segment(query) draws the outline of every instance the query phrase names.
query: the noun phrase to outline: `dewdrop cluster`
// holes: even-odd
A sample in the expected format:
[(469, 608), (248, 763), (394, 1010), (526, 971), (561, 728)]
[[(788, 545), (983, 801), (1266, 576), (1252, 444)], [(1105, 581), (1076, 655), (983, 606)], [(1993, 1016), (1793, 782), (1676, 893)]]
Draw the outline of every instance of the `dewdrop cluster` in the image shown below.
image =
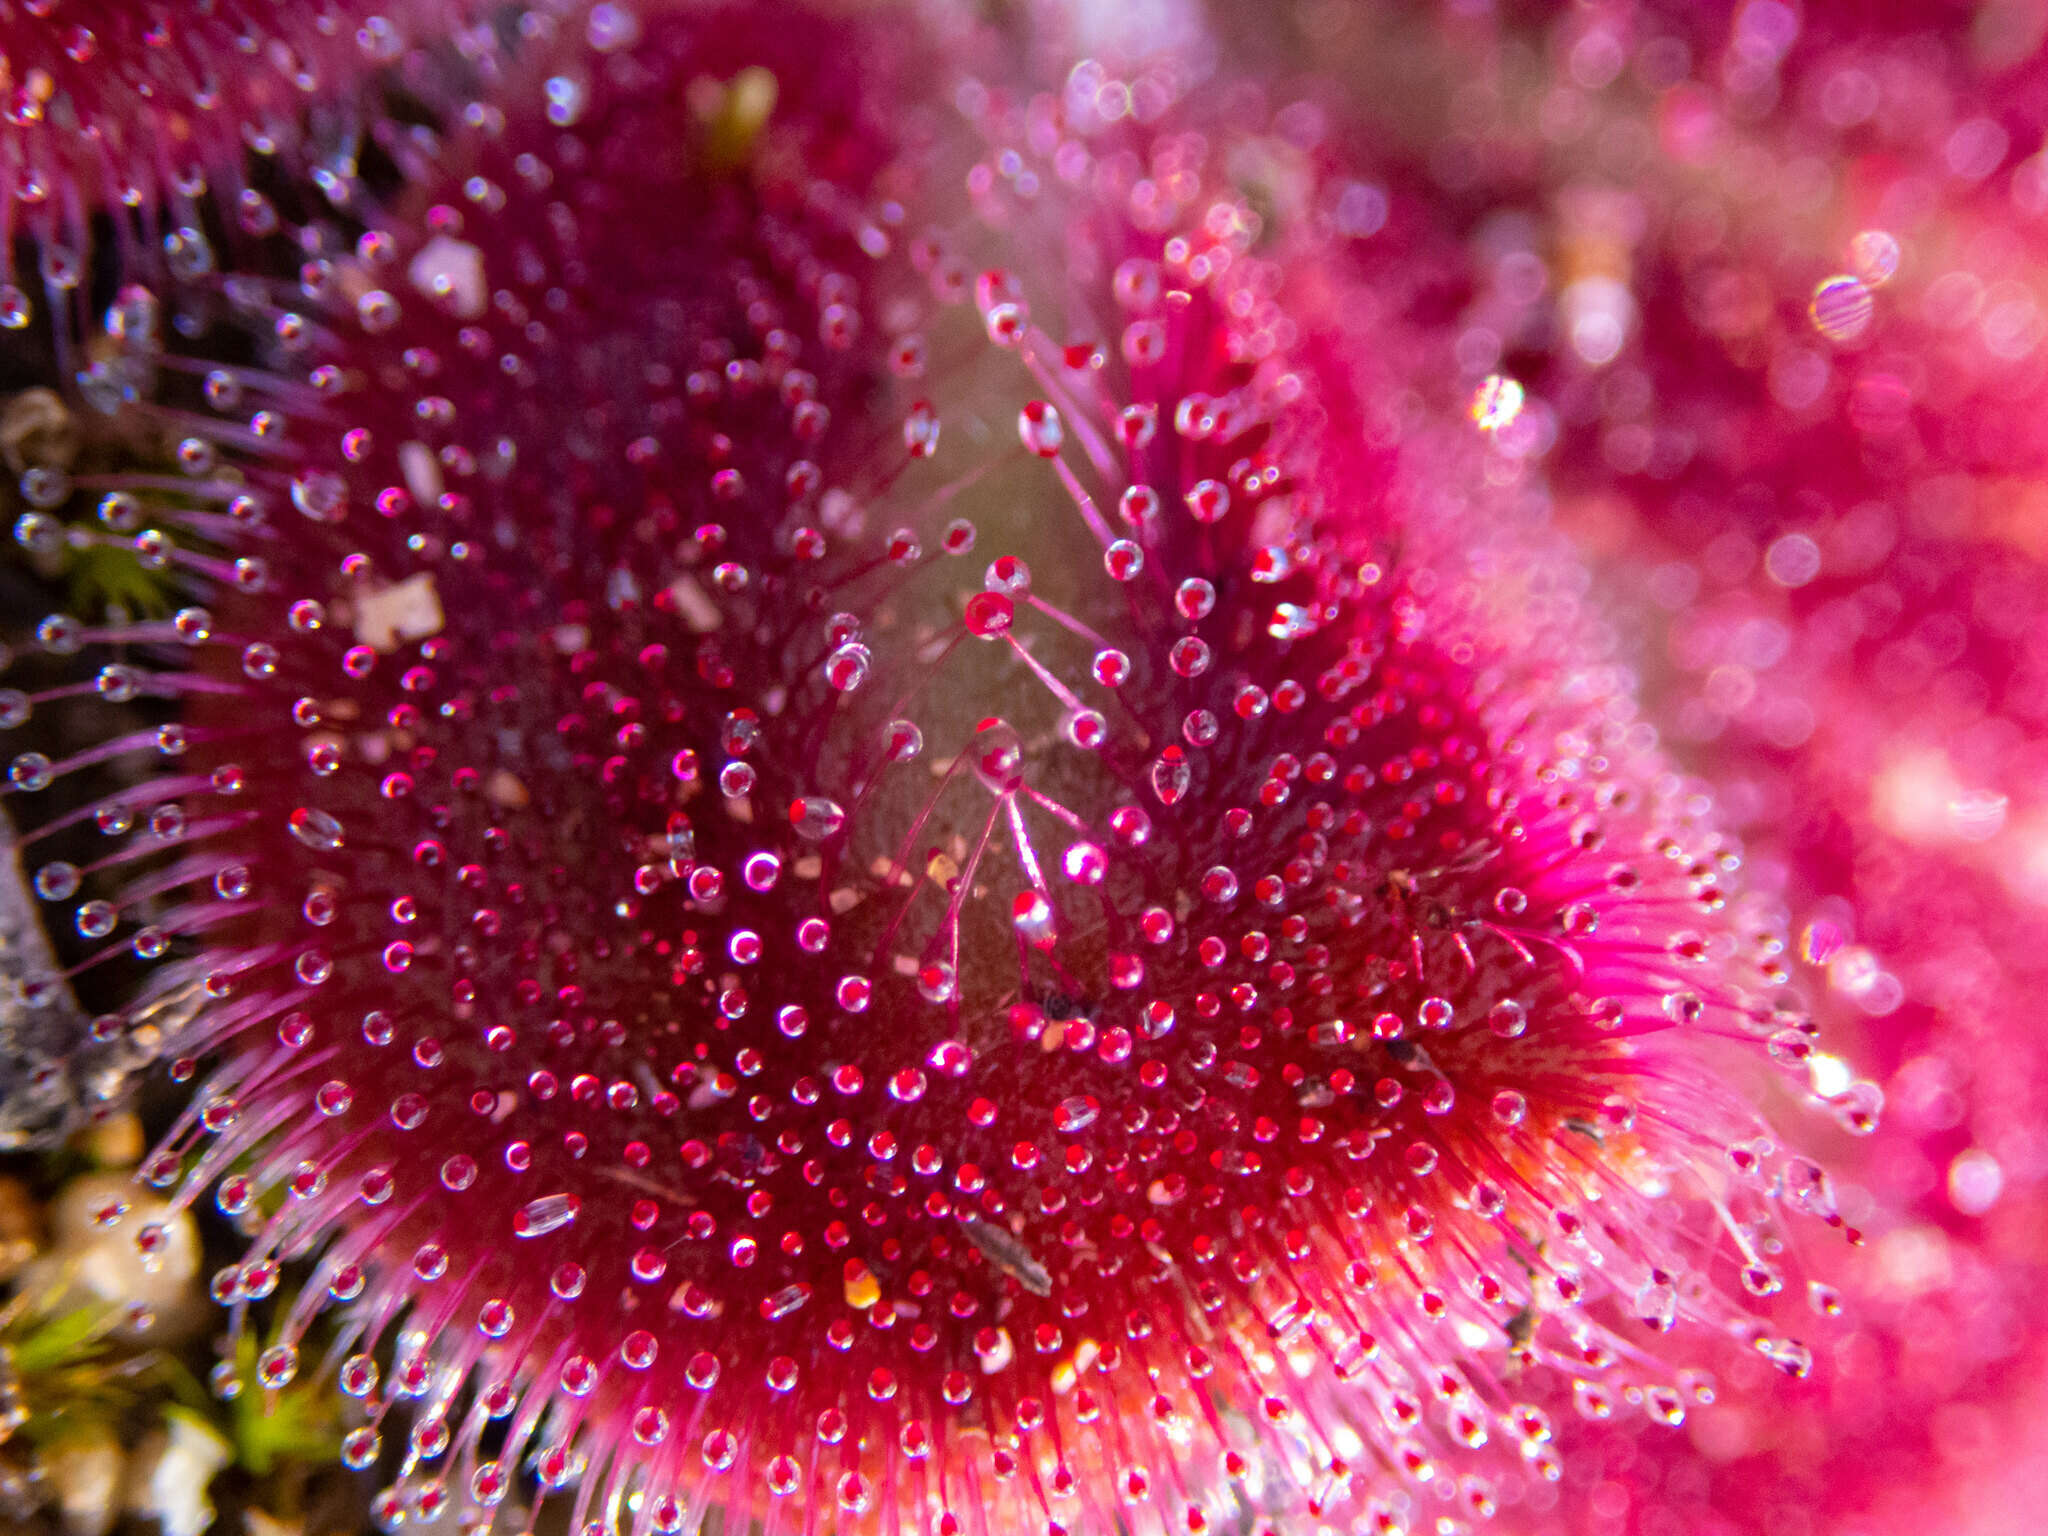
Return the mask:
[[(383, 1526), (559, 1501), (586, 1532), (694, 1530), (713, 1510), (769, 1531), (1182, 1531), (1303, 1513), (1377, 1531), (1459, 1532), (1558, 1469), (1555, 1416), (1681, 1418), (1712, 1386), (1680, 1365), (1733, 1341), (1803, 1374), (1786, 1208), (1840, 1225), (1820, 1167), (1776, 1144), (1750, 1106), (1759, 1063), (1803, 1067), (1813, 1030), (1784, 992), (1780, 940), (1731, 879), (1740, 861), (1662, 760), (1545, 554), (1483, 529), (1484, 493), (1441, 494), (1460, 461), (1355, 436), (1377, 413), (1324, 358), (1332, 184), (1283, 119), (1224, 127), (1176, 71), (1077, 66), (1061, 90), (1014, 103), (853, 22), (603, 4), (550, 28), (421, 179), (353, 221), (307, 211), (259, 271), (124, 290), (89, 343), (144, 385), (124, 407), (176, 436), (181, 476), (116, 474), (68, 493), (118, 499), (132, 545), (189, 586), (192, 603), (162, 622), (45, 621), (45, 651), (101, 661), (92, 688), (173, 701), (175, 719), (66, 756), (12, 755), (8, 810), (115, 758), (140, 771), (73, 821), (112, 818), (106, 853), (38, 877), (86, 972), (148, 961), (137, 1007), (194, 1001), (179, 1047), (193, 1105), (145, 1171), (181, 1205), (209, 1196), (253, 1236), (212, 1288), (237, 1321), (305, 1271), (246, 1392), (326, 1371), (362, 1409), (343, 1456), (381, 1475)], [(1290, 168), (1289, 197), (1258, 196), (1245, 158)], [(299, 1347), (323, 1311), (327, 1359)]]
[(214, 270), (223, 245), (275, 233), (285, 222), (271, 195), (282, 185), (298, 185), (340, 210), (352, 211), (374, 183), (418, 163), (417, 131), (430, 125), (382, 111), (381, 90), (420, 92), (455, 68), (475, 75), (495, 62), (500, 43), (483, 6), (458, 0), (396, 0), (373, 8), (321, 0), (6, 0), (0, 7), (0, 235), (33, 243), (35, 267), (0, 284), (0, 328), (17, 332), (32, 322), (39, 288), (54, 307), (99, 275), (107, 259), (188, 280)]

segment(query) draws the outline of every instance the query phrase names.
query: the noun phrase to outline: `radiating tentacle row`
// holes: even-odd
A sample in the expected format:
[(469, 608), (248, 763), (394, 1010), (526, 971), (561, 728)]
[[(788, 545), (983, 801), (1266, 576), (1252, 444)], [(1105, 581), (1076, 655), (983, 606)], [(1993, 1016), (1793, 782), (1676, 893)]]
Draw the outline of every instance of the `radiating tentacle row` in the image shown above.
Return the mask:
[[(205, 991), (191, 1051), (220, 1063), (150, 1172), (187, 1200), (287, 1193), (215, 1295), (240, 1309), (266, 1300), (283, 1259), (320, 1256), (252, 1387), (289, 1381), (324, 1296), (341, 1310), (337, 1378), (369, 1411), (346, 1457), (393, 1468), (382, 1521), (545, 1498), (603, 1530), (682, 1531), (716, 1508), (767, 1528), (1009, 1531), (1114, 1519), (1162, 1533), (1308, 1508), (1391, 1530), (1485, 1516), (1506, 1479), (1556, 1476), (1547, 1377), (1675, 1421), (1686, 1404), (1655, 1335), (1682, 1322), (1804, 1364), (1771, 1312), (1772, 1270), (1782, 1204), (1832, 1215), (1819, 1171), (1765, 1149), (1735, 1074), (1762, 1035), (1806, 1037), (1723, 877), (1732, 858), (1629, 729), (1623, 684), (1568, 615), (1494, 595), (1547, 581), (1547, 559), (1483, 524), (1429, 525), (1414, 480), (1467, 472), (1434, 438), (1361, 466), (1329, 429), (1345, 388), (1304, 347), (1314, 226), (1267, 228), (1162, 76), (1128, 83), (1158, 110), (1132, 122), (1078, 89), (976, 122), (968, 215), (921, 191), (936, 233), (917, 235), (897, 189), (949, 167), (889, 158), (885, 80), (828, 66), (742, 7), (644, 16), (628, 57), (604, 29), (566, 29), (541, 74), (454, 148), (462, 173), (331, 267), (294, 327), (256, 298), (174, 353), (266, 336), (280, 417), (262, 443), (187, 420), (266, 514), (183, 571), (213, 610), (117, 637), (181, 704), (174, 735), (109, 744), (157, 754), (180, 826), (135, 853), (133, 952)], [(1046, 281), (983, 256), (1044, 245), (1086, 253)], [(17, 768), (15, 802), (89, 766), (93, 751)], [(773, 69), (788, 109), (742, 124), (750, 66)], [(1070, 364), (1044, 338), (1120, 325)], [(687, 239), (647, 241), (647, 208), (671, 208)], [(140, 476), (112, 487), (149, 505), (175, 494)], [(478, 270), (478, 292), (406, 274)], [(260, 548), (265, 580), (236, 582), (234, 561)]]

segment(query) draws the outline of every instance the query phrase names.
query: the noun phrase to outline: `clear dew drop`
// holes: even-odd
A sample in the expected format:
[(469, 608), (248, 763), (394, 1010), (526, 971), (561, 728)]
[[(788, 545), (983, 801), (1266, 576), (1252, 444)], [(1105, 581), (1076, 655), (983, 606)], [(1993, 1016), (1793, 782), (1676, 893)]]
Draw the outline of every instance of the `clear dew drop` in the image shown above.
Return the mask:
[(29, 752), (18, 755), (9, 765), (9, 780), (17, 788), (25, 792), (37, 792), (48, 787), (53, 778), (53, 766), (49, 758), (41, 753)]
[(937, 959), (926, 961), (919, 969), (917, 975), (918, 991), (926, 1002), (934, 1004), (947, 1004), (958, 998), (958, 980), (956, 968), (949, 962)]
[(1031, 591), (1032, 573), (1025, 561), (1014, 556), (999, 556), (987, 566), (984, 575), (984, 587), (986, 591), (1014, 598), (1027, 596)]
[(1041, 944), (1050, 940), (1055, 934), (1055, 912), (1050, 902), (1041, 894), (1035, 891), (1019, 892), (1013, 901), (1013, 923), (1018, 932), (1028, 943)]
[(1675, 1283), (1660, 1274), (1654, 1274), (1638, 1288), (1634, 1300), (1634, 1311), (1637, 1318), (1654, 1332), (1667, 1332), (1676, 1324), (1678, 1297)]
[(1231, 492), (1222, 482), (1212, 479), (1203, 479), (1185, 493), (1185, 503), (1191, 516), (1198, 524), (1211, 525), (1219, 522), (1228, 515), (1231, 505)]
[(1847, 274), (1837, 274), (1823, 280), (1816, 286), (1808, 306), (1809, 316), (1816, 332), (1835, 345), (1846, 345), (1859, 339), (1869, 330), (1875, 311), (1875, 300), (1871, 288), (1862, 278)]
[(290, 1384), (297, 1372), (299, 1351), (290, 1343), (281, 1343), (263, 1351), (258, 1360), (258, 1377), (267, 1389), (278, 1390)]
[(1182, 616), (1191, 621), (1199, 621), (1214, 611), (1217, 595), (1214, 585), (1205, 578), (1193, 577), (1182, 580), (1175, 592), (1175, 607)]
[(1871, 229), (1861, 231), (1851, 238), (1848, 247), (1849, 262), (1858, 277), (1871, 287), (1881, 286), (1896, 274), (1902, 257), (1900, 242), (1892, 235), (1884, 230)]
[[(70, 477), (62, 471), (48, 466), (34, 466), (20, 476), (18, 488), (23, 500), (32, 507), (45, 512), (59, 507), (69, 498), (72, 488)], [(17, 541), (34, 550), (42, 540), (23, 536), (23, 526), (31, 521), (24, 517), (17, 525)]]
[(849, 642), (836, 648), (827, 659), (824, 668), (826, 681), (835, 690), (844, 693), (857, 689), (868, 678), (872, 665), (872, 656), (867, 647), (857, 642)]
[(1018, 418), (1018, 432), (1023, 445), (1034, 454), (1048, 459), (1058, 456), (1064, 440), (1064, 428), (1058, 410), (1048, 402), (1036, 400), (1027, 403), (1020, 411)]
[(903, 436), (906, 449), (913, 458), (930, 458), (935, 454), (940, 440), (941, 422), (938, 414), (929, 401), (919, 400), (910, 407), (903, 422)]
[(59, 613), (47, 616), (37, 625), (36, 634), (38, 644), (49, 654), (64, 656), (76, 654), (84, 644), (84, 626), (74, 616)]
[(924, 741), (922, 731), (912, 720), (897, 719), (890, 722), (884, 734), (885, 753), (890, 762), (903, 763), (914, 760), (923, 751)]
[(1100, 749), (1107, 736), (1107, 722), (1101, 712), (1088, 708), (1068, 712), (1062, 719), (1061, 731), (1066, 740), (1076, 747), (1090, 751)]
[(1002, 719), (989, 719), (981, 723), (969, 748), (971, 765), (978, 778), (992, 792), (999, 795), (1014, 793), (1021, 785), (1023, 777), (1024, 751), (1021, 738), (1017, 730)]
[(322, 852), (337, 851), (344, 845), (343, 829), (339, 821), (329, 813), (311, 807), (300, 807), (292, 812), (288, 823), (289, 829), (294, 838), (307, 848)]
[(1468, 405), (1468, 416), (1482, 432), (1496, 433), (1513, 424), (1520, 415), (1525, 401), (1525, 392), (1518, 380), (1499, 374), (1488, 374), (1477, 387)]
[(515, 1213), (513, 1224), (515, 1235), (522, 1238), (540, 1237), (556, 1231), (574, 1222), (580, 1210), (580, 1203), (574, 1195), (556, 1194), (533, 1199)]
[(1206, 642), (1195, 636), (1184, 636), (1169, 649), (1169, 662), (1176, 674), (1184, 678), (1195, 678), (1208, 670), (1212, 660), (1211, 648)]
[(1076, 1134), (1094, 1124), (1099, 1117), (1101, 1109), (1100, 1103), (1094, 1097), (1086, 1095), (1075, 1095), (1064, 1100), (1055, 1108), (1055, 1128), (1063, 1134)]
[(1149, 771), (1149, 780), (1155, 796), (1162, 805), (1171, 806), (1179, 802), (1188, 791), (1193, 776), (1185, 754), (1178, 746), (1169, 746), (1152, 764)]
[(295, 477), (290, 484), (290, 498), (294, 506), (305, 516), (315, 521), (336, 521), (346, 505), (346, 488), (341, 476), (331, 471), (309, 470)]
[(810, 842), (822, 842), (836, 835), (846, 824), (846, 811), (836, 801), (820, 796), (803, 796), (792, 801), (789, 813), (792, 826), (799, 836)]
[(1061, 867), (1067, 878), (1077, 884), (1100, 885), (1106, 877), (1108, 868), (1107, 856), (1099, 844), (1083, 841), (1072, 844), (1062, 854)]
[(350, 1431), (343, 1437), (341, 1455), (344, 1466), (357, 1471), (365, 1470), (375, 1463), (381, 1449), (381, 1438), (377, 1430), (371, 1427), (364, 1426)]
[(1786, 1375), (1794, 1379), (1802, 1379), (1810, 1373), (1812, 1366), (1812, 1354), (1810, 1348), (1797, 1340), (1781, 1337), (1763, 1337), (1755, 1341), (1756, 1350)]

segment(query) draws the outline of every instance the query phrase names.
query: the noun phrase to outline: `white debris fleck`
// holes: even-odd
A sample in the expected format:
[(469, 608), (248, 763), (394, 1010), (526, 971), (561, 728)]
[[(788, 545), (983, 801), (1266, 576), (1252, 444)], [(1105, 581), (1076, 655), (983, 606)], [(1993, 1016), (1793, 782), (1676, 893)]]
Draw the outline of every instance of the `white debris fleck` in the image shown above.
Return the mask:
[(710, 633), (720, 628), (723, 621), (722, 611), (698, 582), (691, 575), (685, 574), (678, 577), (669, 588), (680, 616), (693, 633)]
[(425, 443), (409, 441), (400, 445), (398, 452), (399, 464), (408, 490), (417, 504), (425, 509), (438, 505), (445, 486), (440, 464), (432, 451)]
[(437, 635), (445, 626), (445, 616), (431, 573), (422, 572), (358, 598), (354, 606), (354, 632), (358, 640), (381, 653), (393, 652), (402, 645)]
[(472, 321), (484, 314), (489, 298), (481, 251), (477, 246), (445, 235), (435, 235), (416, 253), (408, 267), (408, 277), (415, 289), (439, 303), (455, 317)]
[(169, 1430), (151, 1435), (129, 1465), (130, 1485), (128, 1503), (131, 1513), (160, 1522), (163, 1536), (201, 1536), (214, 1522), (215, 1510), (205, 1495), (212, 1478), (233, 1459), (229, 1443), (194, 1413), (174, 1411), (165, 1414)]

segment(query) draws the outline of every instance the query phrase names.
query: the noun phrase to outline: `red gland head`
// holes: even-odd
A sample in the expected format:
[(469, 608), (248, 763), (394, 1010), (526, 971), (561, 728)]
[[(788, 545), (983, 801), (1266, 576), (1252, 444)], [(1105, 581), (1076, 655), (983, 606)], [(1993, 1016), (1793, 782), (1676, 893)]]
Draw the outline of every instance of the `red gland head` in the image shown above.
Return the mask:
[[(1791, 1371), (1807, 1357), (1732, 1294), (1778, 1289), (1776, 1201), (1829, 1213), (1825, 1177), (1764, 1141), (1726, 1064), (1750, 1036), (1803, 1054), (1770, 941), (1727, 894), (1734, 863), (1632, 719), (1621, 673), (1586, 648), (1566, 574), (1497, 533), (1442, 536), (1456, 483), (1411, 484), (1401, 443), (1335, 440), (1365, 413), (1322, 368), (1292, 292), (1328, 231), (1316, 176), (1262, 213), (1229, 171), (1231, 131), (1179, 102), (1170, 75), (1077, 70), (1088, 86), (1012, 109), (971, 85), (955, 93), (972, 118), (903, 147), (901, 89), (868, 60), (901, 57), (855, 26), (797, 35), (738, 8), (648, 16), (628, 49), (569, 39), (363, 251), (333, 258), (327, 300), (294, 316), (252, 285), (230, 330), (279, 341), (237, 384), (276, 416), (274, 458), (224, 420), (209, 430), (258, 506), (223, 558), (165, 537), (216, 596), (159, 633), (60, 627), (64, 644), (186, 641), (186, 665), (150, 675), (193, 703), (160, 750), (173, 853), (115, 902), (120, 943), (207, 1000), (190, 1049), (218, 1063), (154, 1172), (235, 1212), (287, 1192), (217, 1296), (260, 1300), (286, 1257), (319, 1255), (256, 1385), (289, 1381), (314, 1312), (341, 1305), (341, 1386), (372, 1408), (345, 1454), (369, 1466), (401, 1401), (411, 1428), (381, 1519), (566, 1496), (574, 1519), (679, 1531), (706, 1511), (881, 1529), (1059, 1529), (1096, 1511), (1193, 1531), (1247, 1508), (1408, 1519), (1449, 1491), (1460, 1519), (1489, 1513), (1501, 1479), (1552, 1476), (1548, 1374), (1676, 1423), (1686, 1397), (1638, 1337), (1685, 1322), (1733, 1328)], [(222, 531), (203, 496), (153, 499), (166, 525)], [(16, 760), (18, 795), (79, 764)], [(961, 170), (972, 212), (932, 191)]]

